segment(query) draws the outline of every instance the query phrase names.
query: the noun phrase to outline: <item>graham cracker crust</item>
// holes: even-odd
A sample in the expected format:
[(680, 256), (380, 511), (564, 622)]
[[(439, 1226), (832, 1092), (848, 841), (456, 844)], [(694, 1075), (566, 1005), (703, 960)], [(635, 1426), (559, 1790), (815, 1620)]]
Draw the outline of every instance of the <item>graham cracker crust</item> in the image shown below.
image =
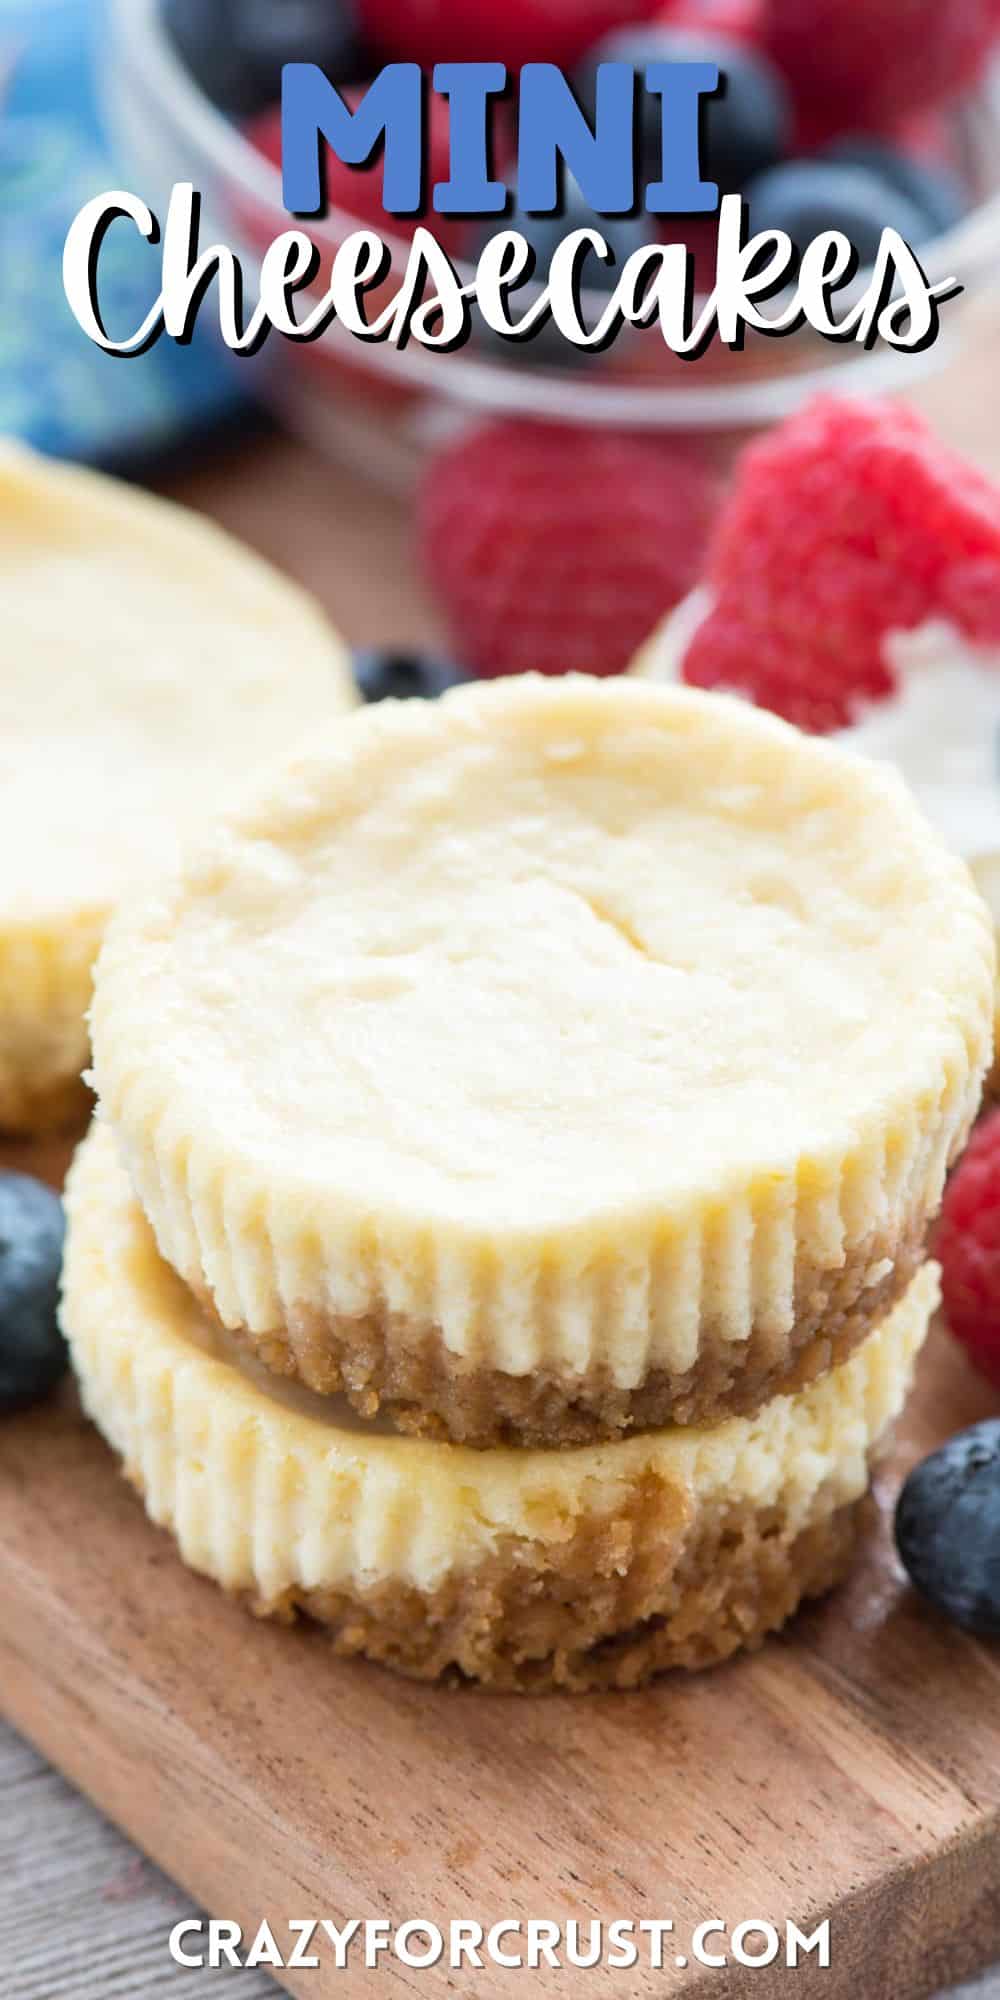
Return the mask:
[(705, 1669), (740, 1651), (754, 1650), (808, 1599), (824, 1594), (841, 1581), (851, 1563), (865, 1508), (865, 1498), (822, 1512), (822, 1495), (810, 1524), (793, 1533), (776, 1508), (758, 1510), (734, 1503), (686, 1522), (678, 1515), (678, 1496), (651, 1483), (620, 1516), (589, 1520), (563, 1545), (515, 1542), (472, 1573), (452, 1575), (429, 1595), (401, 1582), (387, 1581), (363, 1590), (290, 1590), (271, 1603), (244, 1597), (256, 1615), (291, 1622), (300, 1611), (325, 1627), (338, 1655), (362, 1655), (415, 1679), (473, 1683), (510, 1693), (636, 1689), (666, 1669)]
[[(870, 1241), (835, 1273), (802, 1268), (796, 1288), (796, 1318), (789, 1333), (757, 1325), (746, 1342), (713, 1341), (706, 1330), (695, 1366), (680, 1374), (653, 1368), (633, 1390), (617, 1387), (606, 1364), (574, 1376), (540, 1368), (523, 1377), (464, 1361), (447, 1349), (437, 1327), (415, 1324), (399, 1314), (322, 1320), (309, 1309), (292, 1314), (289, 1326), (256, 1336), (245, 1327), (224, 1331), (223, 1338), (279, 1376), (293, 1379), (320, 1395), (344, 1394), (358, 1414), (369, 1420), (382, 1413), (400, 1432), (482, 1448), (504, 1445), (555, 1447), (588, 1444), (670, 1424), (710, 1426), (735, 1415), (751, 1416), (774, 1395), (797, 1392), (848, 1358), (902, 1297), (924, 1257), (926, 1229), (923, 1217), (902, 1242)], [(872, 1269), (885, 1261), (892, 1265), (873, 1285), (864, 1283)], [(217, 1326), (211, 1299), (202, 1294), (199, 1301)]]

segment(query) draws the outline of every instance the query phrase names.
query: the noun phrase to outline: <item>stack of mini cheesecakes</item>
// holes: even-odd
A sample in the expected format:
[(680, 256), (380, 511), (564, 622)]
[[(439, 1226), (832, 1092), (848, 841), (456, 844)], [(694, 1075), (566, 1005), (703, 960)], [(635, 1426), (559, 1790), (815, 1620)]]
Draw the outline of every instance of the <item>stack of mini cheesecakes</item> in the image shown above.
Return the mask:
[(428, 1677), (449, 1671), (507, 1688), (634, 1686), (661, 1667), (705, 1665), (757, 1640), (839, 1577), (849, 1557), (872, 1458), (900, 1407), (938, 1295), (925, 1232), (974, 1115), (991, 1050), (995, 950), (990, 922), (963, 866), (940, 846), (895, 776), (727, 698), (629, 681), (524, 679), (454, 692), (438, 704), (386, 703), (333, 726), (229, 813), (166, 881), (114, 919), (99, 966), (92, 1024), (100, 1116), (71, 1173), (64, 1320), (87, 1407), (187, 1562), (272, 1615), (304, 1609), (330, 1626), (338, 1646)]

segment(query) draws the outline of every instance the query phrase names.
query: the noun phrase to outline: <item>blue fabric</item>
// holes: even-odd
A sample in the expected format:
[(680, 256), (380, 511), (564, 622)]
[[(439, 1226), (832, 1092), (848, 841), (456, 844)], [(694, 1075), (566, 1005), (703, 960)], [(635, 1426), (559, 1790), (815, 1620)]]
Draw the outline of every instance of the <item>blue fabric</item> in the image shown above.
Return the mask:
[[(201, 331), (187, 349), (162, 339), (142, 357), (127, 361), (106, 355), (85, 337), (70, 313), (61, 285), (62, 248), (69, 223), (86, 200), (112, 186), (129, 184), (102, 134), (93, 74), (94, 28), (101, 16), (94, 0), (0, 0), (0, 433), (15, 434), (49, 452), (97, 463), (151, 456), (238, 409), (242, 387), (232, 361)], [(101, 254), (101, 293), (111, 324), (139, 324), (156, 293), (157, 258), (130, 231), (112, 229)]]

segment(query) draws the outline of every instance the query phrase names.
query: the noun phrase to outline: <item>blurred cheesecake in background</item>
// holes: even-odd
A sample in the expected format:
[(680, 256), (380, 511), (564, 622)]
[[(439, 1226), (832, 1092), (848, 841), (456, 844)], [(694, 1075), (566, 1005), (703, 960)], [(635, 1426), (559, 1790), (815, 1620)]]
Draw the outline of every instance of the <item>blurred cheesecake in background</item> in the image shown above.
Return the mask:
[(64, 1123), (83, 1107), (91, 970), (108, 917), (124, 890), (136, 887), (170, 858), (176, 833), (212, 813), (258, 762), (355, 700), (347, 654), (315, 602), (208, 521), (110, 479), (38, 457), (21, 446), (0, 444), (0, 579), (4, 609), (0, 669), (0, 1131), (32, 1131)]

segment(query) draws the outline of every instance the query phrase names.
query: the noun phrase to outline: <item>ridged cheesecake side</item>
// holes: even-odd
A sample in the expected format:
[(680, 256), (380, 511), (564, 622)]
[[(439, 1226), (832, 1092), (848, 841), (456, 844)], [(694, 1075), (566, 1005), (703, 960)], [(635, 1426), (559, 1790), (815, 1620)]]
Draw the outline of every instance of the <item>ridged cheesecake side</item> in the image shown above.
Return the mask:
[(995, 951), (991, 922), (962, 865), (942, 848), (895, 777), (740, 703), (676, 688), (532, 679), (364, 712), (281, 770), (164, 885), (119, 916), (103, 949), (92, 1019), (100, 1101), (164, 1256), (222, 1324), (277, 1372), (463, 1442), (575, 1442), (667, 1421), (698, 1422), (750, 1407), (841, 1359), (903, 1291), (977, 1108), (992, 1046)]

